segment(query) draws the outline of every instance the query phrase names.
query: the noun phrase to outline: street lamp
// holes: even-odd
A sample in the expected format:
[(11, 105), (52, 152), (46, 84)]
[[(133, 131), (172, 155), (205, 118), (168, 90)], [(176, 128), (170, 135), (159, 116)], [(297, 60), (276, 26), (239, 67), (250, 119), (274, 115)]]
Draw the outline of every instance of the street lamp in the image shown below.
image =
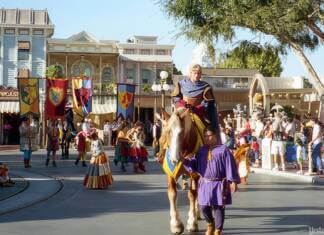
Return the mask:
[(166, 80), (168, 77), (168, 72), (166, 71), (161, 71), (160, 74), (160, 80), (159, 78), (158, 83), (156, 82), (155, 81), (151, 88), (155, 93), (155, 104), (154, 108), (156, 113), (156, 94), (157, 92), (161, 92), (162, 98), (162, 107), (164, 110), (165, 106), (165, 93), (166, 91), (170, 91), (172, 88), (172, 86), (168, 84), (167, 84)]

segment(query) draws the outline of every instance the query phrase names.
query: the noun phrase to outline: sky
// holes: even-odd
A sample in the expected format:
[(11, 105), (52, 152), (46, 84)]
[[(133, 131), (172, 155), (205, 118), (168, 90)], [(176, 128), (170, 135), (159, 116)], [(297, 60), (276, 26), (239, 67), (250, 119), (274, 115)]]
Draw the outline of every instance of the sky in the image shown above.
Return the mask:
[[(192, 58), (192, 51), (198, 45), (189, 41), (183, 37), (177, 38), (175, 36), (179, 31), (175, 22), (165, 14), (158, 3), (159, 0), (137, 0), (135, 1), (127, 0), (32, 0), (0, 0), (0, 7), (4, 8), (41, 9), (47, 9), (52, 22), (55, 26), (53, 38), (65, 38), (85, 30), (99, 40), (116, 40), (123, 42), (134, 35), (139, 35), (158, 36), (158, 44), (172, 44), (176, 46), (173, 52), (173, 59), (176, 67), (184, 72), (190, 63)], [(282, 59), (284, 69), (281, 76), (285, 77), (298, 76), (308, 76), (303, 66), (292, 52), (289, 52), (287, 56)], [(324, 76), (324, 46), (322, 46), (314, 52), (307, 52), (307, 56), (320, 76)], [(230, 44), (226, 44), (222, 43), (216, 44), (216, 48), (231, 48)], [(238, 36), (245, 37), (244, 33)]]

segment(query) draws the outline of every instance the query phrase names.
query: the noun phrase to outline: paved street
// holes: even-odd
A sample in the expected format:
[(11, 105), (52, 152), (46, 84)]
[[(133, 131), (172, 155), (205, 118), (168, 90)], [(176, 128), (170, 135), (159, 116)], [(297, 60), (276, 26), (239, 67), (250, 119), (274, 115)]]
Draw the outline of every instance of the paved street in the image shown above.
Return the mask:
[[(112, 235), (133, 234), (149, 234), (164, 235), (169, 234), (169, 215), (165, 176), (162, 172), (159, 165), (153, 161), (149, 162), (148, 173), (136, 175), (131, 173), (131, 165), (126, 174), (120, 172), (118, 167), (112, 165), (115, 183), (107, 190), (87, 190), (82, 185), (85, 168), (73, 164), (74, 160), (63, 160), (58, 162), (58, 168), (44, 167), (44, 158), (42, 151), (32, 158), (32, 168), (27, 170), (23, 169), (21, 160), (17, 152), (7, 152), (1, 151), (0, 161), (8, 162), (11, 168), (16, 174), (21, 173), (29, 174), (28, 181), (35, 187), (42, 180), (52, 187), (51, 191), (46, 189), (46, 184), (42, 183), (37, 190), (37, 194), (48, 192), (53, 195), (46, 197), (26, 208), (5, 214), (0, 215), (0, 235), (46, 235), (67, 234), (71, 235), (106, 234)], [(310, 229), (324, 229), (324, 187), (301, 183), (283, 178), (259, 174), (252, 174), (249, 180), (249, 185), (240, 187), (239, 192), (234, 195), (234, 205), (227, 208), (227, 216), (225, 226), (225, 234), (309, 234)], [(187, 211), (186, 192), (181, 191), (179, 201), (182, 217), (185, 221)], [(201, 221), (198, 235), (203, 235), (204, 221)], [(53, 183), (53, 177), (61, 180), (62, 187)], [(7, 200), (1, 200), (0, 205), (2, 207)], [(76, 159), (74, 154), (71, 159)], [(16, 196), (10, 198), (12, 201)], [(24, 191), (19, 194), (24, 195)]]

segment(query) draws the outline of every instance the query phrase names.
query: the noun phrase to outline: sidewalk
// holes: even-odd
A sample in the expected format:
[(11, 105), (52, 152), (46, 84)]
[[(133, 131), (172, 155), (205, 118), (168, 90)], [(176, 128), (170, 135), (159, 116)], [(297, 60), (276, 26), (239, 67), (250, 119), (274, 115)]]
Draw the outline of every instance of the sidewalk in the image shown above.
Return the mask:
[(14, 194), (7, 194), (7, 198), (0, 200), (0, 215), (1, 215), (18, 210), (48, 199), (53, 196), (57, 193), (63, 188), (63, 184), (60, 181), (50, 177), (30, 172), (24, 171), (12, 171), (11, 173), (14, 175), (18, 175), (23, 178), (27, 182), (28, 182), (27, 186)]
[(0, 145), (0, 151), (7, 151), (16, 150), (14, 151), (19, 150), (19, 145)]
[(302, 175), (295, 173), (298, 171), (295, 169), (291, 168), (287, 168), (286, 171), (277, 171), (266, 169), (264, 169), (260, 167), (250, 167), (252, 173), (253, 172), (263, 174), (265, 174), (283, 177), (293, 179), (293, 180), (302, 182), (307, 183), (319, 185), (324, 185), (324, 175), (307, 175), (307, 171)]

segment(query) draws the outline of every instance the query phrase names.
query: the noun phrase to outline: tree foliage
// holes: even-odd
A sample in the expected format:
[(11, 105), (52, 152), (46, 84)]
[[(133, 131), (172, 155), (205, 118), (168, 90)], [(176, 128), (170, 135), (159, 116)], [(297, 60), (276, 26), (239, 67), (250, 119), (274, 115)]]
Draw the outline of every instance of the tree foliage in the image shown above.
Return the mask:
[(304, 77), (303, 76), (304, 88), (312, 88), (313, 87), (311, 83), (310, 83), (308, 78)]
[(292, 48), (310, 74), (314, 83), (321, 88), (319, 92), (323, 93), (324, 86), (303, 51), (305, 49), (314, 50), (321, 42), (319, 41), (324, 39), (322, 30), (324, 19), (324, 0), (161, 0), (161, 5), (169, 15), (175, 19), (177, 24), (180, 25), (180, 35), (184, 35), (195, 41), (206, 43), (209, 48), (213, 48), (217, 40), (222, 39), (226, 41), (234, 41), (238, 29), (246, 29), (255, 35), (265, 35), (269, 36), (271, 45), (275, 47), (286, 48)]
[(61, 66), (55, 65), (50, 65), (52, 66), (48, 66), (46, 70), (46, 77), (51, 78), (61, 78), (63, 77), (63, 73), (61, 68), (59, 67)]
[(283, 70), (281, 65), (281, 61), (279, 55), (282, 51), (278, 47), (274, 47), (270, 45), (263, 46), (257, 43), (252, 43), (248, 41), (242, 41), (239, 46), (228, 52), (220, 56), (219, 67), (226, 68), (234, 68), (255, 69), (265, 76), (270, 77), (280, 76), (280, 75)]
[(182, 27), (182, 32), (190, 38), (200, 41), (205, 41), (210, 42), (214, 39), (224, 38), (225, 40), (229, 40), (233, 39), (237, 28), (243, 28), (248, 29), (255, 33), (260, 32), (274, 37), (282, 44), (287, 44), (291, 41), (297, 42), (306, 47), (312, 49), (318, 45), (318, 35), (312, 30), (311, 25), (312, 25), (320, 30), (323, 23), (323, 0), (227, 0), (162, 0), (161, 2), (168, 14), (181, 23)]
[(179, 70), (177, 68), (175, 64), (173, 64), (173, 75), (182, 75), (182, 72)]

